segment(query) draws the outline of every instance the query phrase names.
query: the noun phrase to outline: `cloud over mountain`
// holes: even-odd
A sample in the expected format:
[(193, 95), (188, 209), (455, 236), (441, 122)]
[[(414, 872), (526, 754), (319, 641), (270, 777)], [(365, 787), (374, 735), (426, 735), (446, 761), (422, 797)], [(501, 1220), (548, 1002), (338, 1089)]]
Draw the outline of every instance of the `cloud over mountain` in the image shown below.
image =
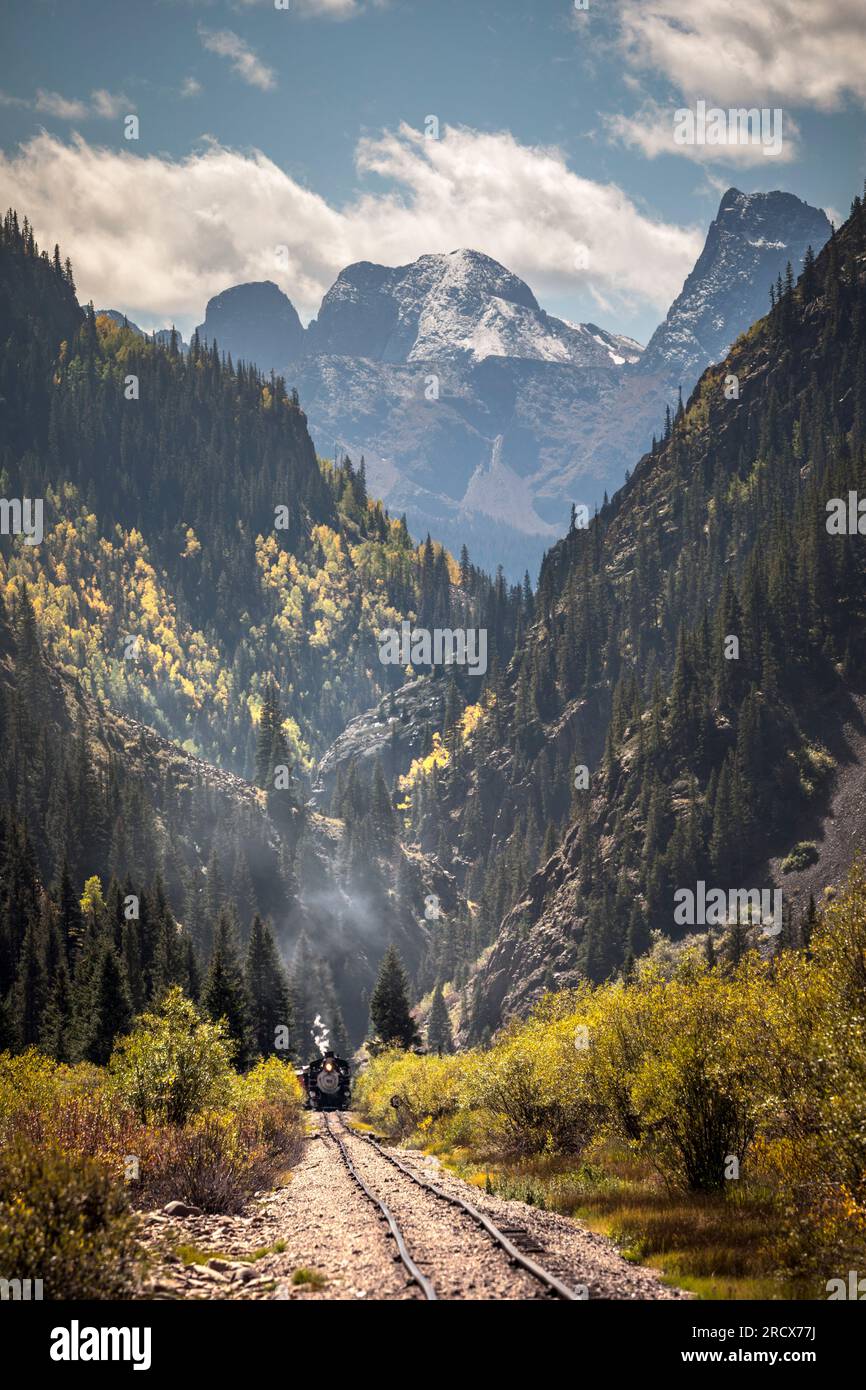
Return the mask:
[(649, 216), (615, 184), (597, 182), (574, 173), (558, 148), (523, 145), (509, 132), (485, 133), (450, 126), (435, 141), (406, 126), (361, 141), (356, 152), (360, 175), (385, 179), (383, 191), (365, 191), (339, 208), (299, 183), (259, 150), (240, 152), (210, 141), (182, 160), (93, 146), (77, 134), (69, 144), (42, 131), (12, 155), (0, 154), (0, 185), (4, 202), (27, 210), (38, 236), (59, 237), (72, 256), (83, 297), (121, 306), (146, 326), (175, 315), (181, 327), (191, 328), (207, 299), (233, 282), (272, 279), (288, 292), (304, 318), (311, 316), (341, 268), (360, 259), (403, 265), (425, 253), (472, 245), (512, 268), (543, 295), (584, 288), (601, 304), (627, 312), (636, 302), (663, 310), (679, 289), (701, 246), (699, 231)]

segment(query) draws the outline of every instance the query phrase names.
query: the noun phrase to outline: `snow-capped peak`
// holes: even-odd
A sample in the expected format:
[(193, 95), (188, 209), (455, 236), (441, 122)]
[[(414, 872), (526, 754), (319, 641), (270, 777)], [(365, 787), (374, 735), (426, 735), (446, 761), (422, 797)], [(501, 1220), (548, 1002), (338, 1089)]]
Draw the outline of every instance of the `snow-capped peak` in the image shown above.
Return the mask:
[(426, 254), (410, 264), (392, 269), (365, 262), (346, 267), (324, 298), (317, 321), (310, 328), (310, 350), (341, 355), (349, 353), (391, 363), (454, 360), (481, 362), (490, 356), (608, 367), (637, 360), (642, 350), (639, 344), (596, 329), (593, 333), (544, 313), (527, 284), (488, 255), (464, 247), (446, 254)]

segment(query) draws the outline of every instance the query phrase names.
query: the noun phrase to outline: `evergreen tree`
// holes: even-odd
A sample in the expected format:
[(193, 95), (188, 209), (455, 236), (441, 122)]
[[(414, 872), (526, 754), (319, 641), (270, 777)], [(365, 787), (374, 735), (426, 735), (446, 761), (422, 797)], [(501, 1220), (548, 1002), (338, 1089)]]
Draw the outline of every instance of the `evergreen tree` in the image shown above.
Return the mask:
[(104, 1066), (108, 1061), (117, 1038), (128, 1030), (132, 1019), (132, 1009), (122, 963), (112, 942), (106, 938), (101, 942), (97, 957), (90, 994), (90, 1010), (87, 1022), (87, 1040), (84, 1053), (87, 1060)]
[(47, 999), (47, 984), (42, 945), (35, 922), (31, 920), (26, 928), (19, 958), (18, 973), (11, 1000), (11, 1018), (19, 1050), (24, 1049), (39, 1042), (44, 1011)]
[(41, 1048), (58, 1062), (67, 1063), (72, 1060), (71, 1031), (73, 1014), (70, 975), (65, 959), (61, 959), (55, 970), (42, 1023), (40, 1043)]
[(453, 1053), (454, 1045), (449, 1014), (444, 999), (441, 983), (437, 982), (432, 998), (427, 1027), (428, 1050), (439, 1055)]
[(406, 1049), (417, 1045), (419, 1038), (415, 1022), (410, 1012), (407, 977), (396, 947), (392, 944), (387, 949), (381, 963), (376, 984), (370, 1001), (370, 1024), (372, 1036), (378, 1044), (385, 1046), (397, 1046)]
[(214, 941), (214, 948), (203, 985), (201, 1001), (205, 1012), (213, 1021), (225, 1020), (228, 1033), (235, 1045), (235, 1065), (244, 1069), (251, 1059), (252, 1045), (250, 1026), (250, 1007), (238, 954), (236, 924), (229, 910), (223, 907), (218, 918)]
[(329, 1030), (332, 1049), (337, 1056), (345, 1058), (350, 1057), (351, 1047), (343, 1015), (339, 1005), (335, 1002), (329, 1010), (330, 1026)]
[(291, 968), (291, 996), (294, 1025), (294, 1047), (296, 1054), (302, 1062), (308, 1061), (314, 1047), (314, 1020), (321, 1012), (323, 1006), (319, 956), (313, 949), (306, 932), (302, 932), (296, 946)]
[(724, 943), (724, 956), (728, 966), (734, 968), (740, 964), (748, 948), (748, 926), (742, 920), (740, 910), (738, 906), (735, 921), (729, 924)]
[(290, 1041), (293, 1022), (290, 994), (287, 979), (278, 955), (271, 928), (257, 914), (253, 921), (245, 961), (245, 982), (250, 1005), (250, 1022), (255, 1050), (263, 1057), (271, 1055), (275, 1048), (276, 1029), (281, 1028), (288, 1030), (285, 1036)]
[(818, 918), (814, 895), (810, 893), (808, 904), (801, 923), (801, 941), (803, 947), (808, 953), (814, 931), (817, 925)]

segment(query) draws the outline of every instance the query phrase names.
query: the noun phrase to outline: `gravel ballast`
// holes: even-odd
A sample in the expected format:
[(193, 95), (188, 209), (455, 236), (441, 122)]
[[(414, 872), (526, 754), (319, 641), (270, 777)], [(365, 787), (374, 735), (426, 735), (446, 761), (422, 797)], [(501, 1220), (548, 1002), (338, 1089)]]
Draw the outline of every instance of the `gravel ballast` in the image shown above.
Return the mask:
[[(185, 1215), (156, 1212), (146, 1215), (143, 1240), (150, 1257), (149, 1274), (140, 1296), (161, 1299), (422, 1300), (422, 1292), (410, 1279), (382, 1216), (352, 1179), (322, 1116), (314, 1116), (301, 1158), (286, 1186), (257, 1196), (243, 1216)], [(512, 1262), (471, 1216), (420, 1187), (333, 1115), (329, 1119), (365, 1184), (386, 1204), (401, 1228), (410, 1254), (443, 1300), (536, 1301), (551, 1297), (537, 1280)], [(475, 1205), (535, 1261), (589, 1299), (679, 1299), (690, 1295), (662, 1283), (655, 1271), (628, 1263), (607, 1239), (562, 1216), (482, 1192), (445, 1171), (437, 1160), (417, 1151), (399, 1149), (394, 1152), (416, 1175)], [(187, 1246), (195, 1261), (185, 1264), (177, 1252)]]

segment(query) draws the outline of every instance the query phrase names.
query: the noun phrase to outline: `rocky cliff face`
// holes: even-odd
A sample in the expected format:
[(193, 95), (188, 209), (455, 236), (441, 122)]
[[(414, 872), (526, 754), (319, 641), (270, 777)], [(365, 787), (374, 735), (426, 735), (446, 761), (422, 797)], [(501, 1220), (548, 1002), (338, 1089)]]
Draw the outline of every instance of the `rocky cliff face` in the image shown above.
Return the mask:
[(386, 777), (390, 780), (407, 770), (412, 760), (424, 752), (425, 741), (433, 731), (441, 730), (444, 712), (445, 684), (444, 680), (421, 677), (405, 684), (378, 705), (352, 720), (327, 751), (318, 766), (311, 794), (311, 805), (323, 812), (329, 807), (339, 772), (345, 773), (353, 762), (364, 778), (369, 777), (376, 759), (380, 760)]
[(732, 187), (724, 194), (699, 259), (661, 325), (650, 340), (640, 366), (643, 372), (660, 375), (667, 384), (689, 391), (706, 366), (723, 358), (738, 334), (768, 311), (769, 289), (790, 260), (795, 280), (801, 272), (806, 251), (810, 244), (816, 256), (831, 234), (831, 226), (824, 212), (785, 192), (745, 194)]

